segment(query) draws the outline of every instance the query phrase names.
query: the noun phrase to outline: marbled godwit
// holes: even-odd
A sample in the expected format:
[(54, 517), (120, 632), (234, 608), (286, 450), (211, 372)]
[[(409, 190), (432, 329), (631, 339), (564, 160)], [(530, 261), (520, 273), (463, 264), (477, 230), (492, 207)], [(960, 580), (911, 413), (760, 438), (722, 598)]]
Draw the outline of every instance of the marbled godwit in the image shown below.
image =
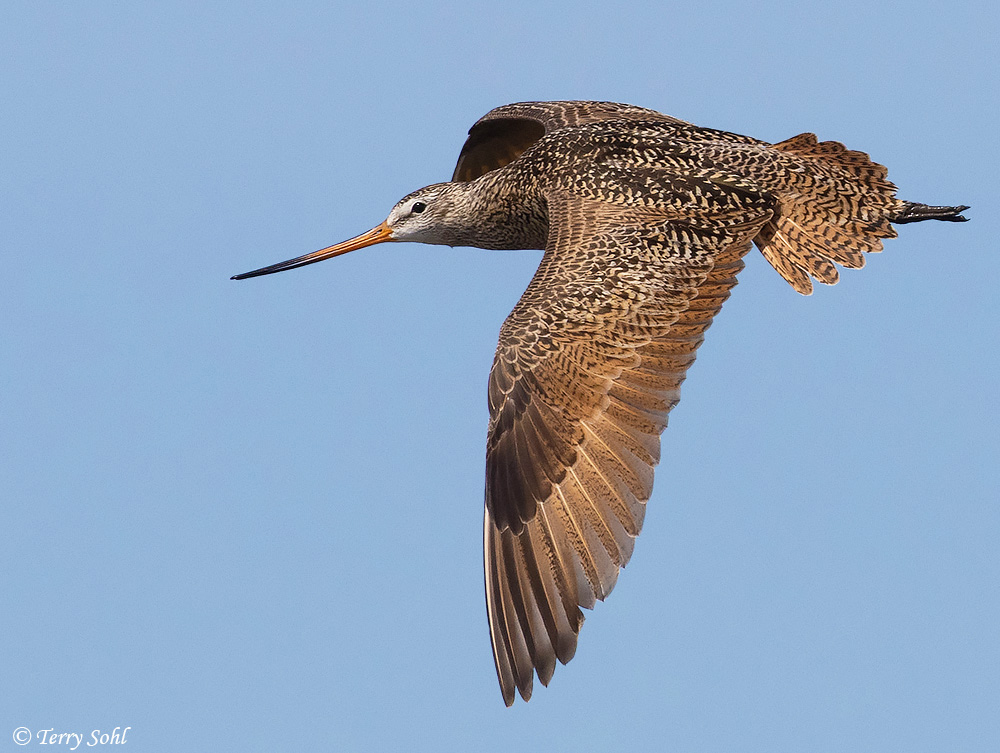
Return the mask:
[(881, 239), (897, 235), (890, 224), (935, 219), (963, 222), (963, 207), (930, 206), (898, 200), (885, 168), (860, 153), (806, 133), (776, 144), (697, 126), (643, 108), (606, 102), (517, 103), (492, 110), (471, 128), (451, 182), (427, 186), (398, 201), (383, 224), (351, 240), (233, 278), (240, 279), (287, 270), (388, 240), (498, 249), (545, 249), (544, 256), (529, 286), (502, 327), (488, 386), (489, 409), (484, 537), (486, 602), (495, 663), (505, 704), (513, 704), (515, 688), (529, 700), (535, 671), (544, 685), (551, 679), (557, 659), (565, 664), (574, 656), (583, 613), (610, 593), (640, 531), (667, 418), (707, 328), (729, 294), (752, 242), (797, 292), (810, 294), (813, 279), (830, 285), (838, 281), (837, 265), (862, 268), (865, 252), (881, 251)]

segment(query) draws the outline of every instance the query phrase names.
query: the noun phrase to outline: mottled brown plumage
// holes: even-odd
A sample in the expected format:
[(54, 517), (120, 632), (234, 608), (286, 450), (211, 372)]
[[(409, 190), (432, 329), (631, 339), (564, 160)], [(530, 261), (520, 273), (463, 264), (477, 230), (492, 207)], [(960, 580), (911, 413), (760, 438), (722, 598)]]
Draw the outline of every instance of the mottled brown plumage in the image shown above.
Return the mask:
[(498, 249), (535, 248), (546, 250), (534, 278), (502, 327), (488, 386), (489, 409), (484, 536), (486, 599), (496, 669), (505, 702), (530, 698), (534, 674), (547, 685), (558, 661), (567, 662), (575, 653), (583, 612), (610, 593), (640, 531), (660, 449), (659, 438), (704, 334), (729, 294), (752, 243), (798, 292), (810, 294), (813, 279), (831, 285), (839, 279), (836, 266), (863, 267), (865, 252), (881, 251), (881, 240), (896, 235), (890, 224), (930, 219), (961, 220), (962, 207), (934, 207), (897, 200), (885, 169), (862, 154), (806, 134), (776, 144), (697, 126), (639, 107), (603, 102), (551, 102), (508, 105), (493, 110), (472, 127), (451, 182), (422, 188), (399, 201), (384, 224), (356, 239), (239, 277), (289, 269), (385, 240), (407, 240)]

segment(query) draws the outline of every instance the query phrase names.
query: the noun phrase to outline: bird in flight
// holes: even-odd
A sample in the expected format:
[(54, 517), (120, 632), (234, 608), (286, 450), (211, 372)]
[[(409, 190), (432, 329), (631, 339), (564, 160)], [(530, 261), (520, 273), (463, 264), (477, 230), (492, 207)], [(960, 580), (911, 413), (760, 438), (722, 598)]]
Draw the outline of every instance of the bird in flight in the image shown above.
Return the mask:
[(836, 284), (839, 266), (857, 269), (896, 232), (891, 225), (927, 220), (964, 221), (965, 206), (932, 206), (899, 200), (884, 168), (864, 154), (807, 133), (776, 144), (688, 123), (648, 109), (608, 102), (522, 102), (495, 108), (471, 127), (451, 181), (423, 187), (400, 200), (381, 224), (357, 238), (232, 278), (241, 279), (292, 269), (378, 243), (404, 241), (495, 249), (542, 249), (545, 255), (525, 292), (503, 324), (488, 383), (484, 555), (487, 612), (495, 665), (505, 704), (531, 697), (534, 674), (547, 686), (558, 662), (567, 663), (575, 653), (584, 613), (611, 592), (640, 532), (669, 411), (679, 401), (679, 388), (713, 319), (730, 293), (752, 243), (796, 291), (809, 295), (814, 281)]

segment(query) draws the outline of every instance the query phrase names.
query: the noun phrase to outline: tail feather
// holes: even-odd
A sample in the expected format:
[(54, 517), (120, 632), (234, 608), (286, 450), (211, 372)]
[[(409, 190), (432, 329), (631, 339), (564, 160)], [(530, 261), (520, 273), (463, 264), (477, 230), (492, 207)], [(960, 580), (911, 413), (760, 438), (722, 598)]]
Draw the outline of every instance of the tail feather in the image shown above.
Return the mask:
[(887, 178), (887, 169), (862, 152), (849, 150), (837, 142), (818, 142), (815, 135), (806, 133), (773, 145), (779, 155), (782, 183), (775, 191), (779, 205), (778, 211), (753, 240), (767, 260), (798, 292), (807, 295), (812, 292), (812, 279), (832, 285), (840, 279), (835, 264), (850, 268), (864, 267), (864, 254), (882, 251), (882, 239), (896, 237), (896, 232), (891, 225), (930, 219), (965, 221), (959, 213), (969, 207), (934, 207), (895, 199), (896, 188)]
[(866, 178), (870, 183), (880, 182), (883, 186), (896, 189), (887, 179), (888, 171), (886, 167), (872, 161), (867, 153), (847, 149), (842, 143), (833, 141), (818, 142), (814, 133), (804, 133), (773, 145), (775, 149), (823, 161), (844, 168), (856, 176)]

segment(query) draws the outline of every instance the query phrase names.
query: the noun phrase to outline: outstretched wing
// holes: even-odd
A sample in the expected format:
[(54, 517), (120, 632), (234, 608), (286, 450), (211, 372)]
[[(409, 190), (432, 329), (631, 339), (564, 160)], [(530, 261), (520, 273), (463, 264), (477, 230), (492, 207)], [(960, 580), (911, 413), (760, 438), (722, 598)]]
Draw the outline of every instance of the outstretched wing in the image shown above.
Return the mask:
[(554, 102), (530, 102), (511, 104), (496, 108), (488, 113), (473, 125), (461, 152), (452, 181), (469, 181), (511, 162), (547, 133), (557, 129), (605, 120), (640, 120), (679, 123), (683, 122), (652, 110), (619, 103), (582, 101), (558, 101)]
[(513, 704), (515, 686), (525, 700), (530, 697), (534, 672), (547, 685), (559, 660), (565, 663), (574, 655), (583, 613), (612, 590), (619, 570), (629, 560), (652, 488), (653, 468), (659, 458), (659, 437), (679, 396), (679, 388), (710, 323), (729, 294), (753, 236), (772, 214), (765, 202), (736, 192), (733, 204), (758, 202), (739, 211), (707, 213), (694, 225), (689, 217), (555, 193), (549, 196), (550, 237), (545, 255), (527, 290), (502, 327), (489, 382), (490, 425), (488, 438), (484, 552), (487, 608), (496, 667), (505, 703)]

